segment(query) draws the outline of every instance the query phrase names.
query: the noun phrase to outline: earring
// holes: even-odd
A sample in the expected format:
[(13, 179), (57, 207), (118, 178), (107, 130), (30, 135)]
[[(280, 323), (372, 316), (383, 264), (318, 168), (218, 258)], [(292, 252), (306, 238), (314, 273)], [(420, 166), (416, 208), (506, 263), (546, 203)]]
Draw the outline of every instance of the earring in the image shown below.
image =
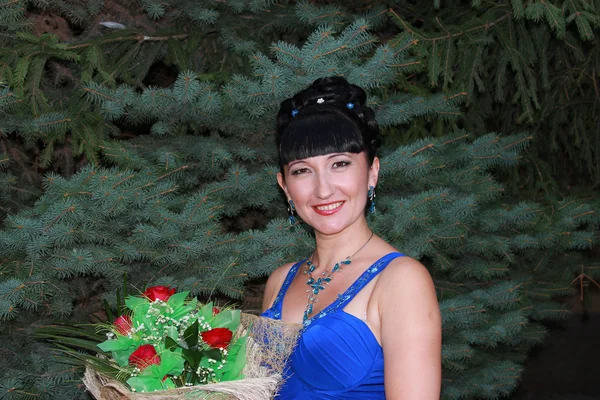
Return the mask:
[(289, 217), (288, 217), (290, 225), (294, 225), (296, 224), (296, 220), (294, 216), (295, 211), (295, 207), (293, 202), (291, 199), (288, 201), (289, 205), (288, 207)]
[(374, 198), (376, 197), (375, 190), (374, 186), (370, 186), (368, 192), (368, 198), (370, 202), (369, 209), (369, 213), (373, 214), (374, 212), (375, 214), (375, 203)]

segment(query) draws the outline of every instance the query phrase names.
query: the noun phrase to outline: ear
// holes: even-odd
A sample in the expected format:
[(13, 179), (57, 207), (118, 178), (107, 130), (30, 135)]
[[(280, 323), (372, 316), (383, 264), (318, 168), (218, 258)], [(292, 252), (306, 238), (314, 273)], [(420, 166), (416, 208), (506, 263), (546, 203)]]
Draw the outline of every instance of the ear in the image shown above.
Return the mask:
[(369, 186), (377, 187), (375, 186), (377, 186), (379, 170), (380, 170), (380, 165), (379, 158), (375, 157), (371, 166), (369, 169), (369, 175), (368, 180)]
[(279, 185), (284, 192), (289, 202), (290, 196), (288, 192), (286, 183), (285, 182), (284, 178), (281, 172), (278, 172), (277, 175), (277, 181)]

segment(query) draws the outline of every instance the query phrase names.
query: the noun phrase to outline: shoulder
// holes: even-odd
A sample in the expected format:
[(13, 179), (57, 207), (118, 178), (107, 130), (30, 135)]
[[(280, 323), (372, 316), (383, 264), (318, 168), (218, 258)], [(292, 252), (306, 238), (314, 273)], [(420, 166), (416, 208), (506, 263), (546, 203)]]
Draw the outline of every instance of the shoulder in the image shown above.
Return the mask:
[(399, 284), (414, 283), (422, 280), (431, 281), (431, 275), (425, 266), (418, 261), (408, 256), (402, 256), (393, 259), (385, 269), (381, 272), (381, 276), (384, 277), (383, 282), (390, 284)]
[(385, 387), (387, 398), (400, 398), (439, 399), (441, 380), (441, 317), (434, 285), (430, 274), (424, 265), (409, 257), (401, 257), (394, 260), (382, 271), (375, 288), (377, 292), (377, 305), (379, 310), (381, 341), (384, 353)]
[(267, 309), (271, 307), (288, 273), (292, 267), (295, 263), (291, 262), (279, 267), (272, 272), (269, 277), (267, 281), (264, 293), (263, 299), (262, 310), (263, 312)]
[(388, 398), (427, 399), (440, 399), (442, 351), (442, 327), (440, 311), (435, 290), (431, 276), (423, 264), (409, 257), (401, 257), (395, 259), (381, 272), (381, 276), (376, 285), (380, 321), (381, 343), (384, 352), (385, 384), (385, 393)]
[(392, 260), (388, 266), (382, 271), (375, 288), (375, 292), (377, 296), (380, 310), (382, 311), (392, 308), (396, 310), (404, 305), (414, 307), (414, 302), (416, 298), (424, 305), (426, 304), (437, 307), (437, 298), (433, 281), (429, 272), (425, 266), (418, 261), (408, 256), (403, 256)]

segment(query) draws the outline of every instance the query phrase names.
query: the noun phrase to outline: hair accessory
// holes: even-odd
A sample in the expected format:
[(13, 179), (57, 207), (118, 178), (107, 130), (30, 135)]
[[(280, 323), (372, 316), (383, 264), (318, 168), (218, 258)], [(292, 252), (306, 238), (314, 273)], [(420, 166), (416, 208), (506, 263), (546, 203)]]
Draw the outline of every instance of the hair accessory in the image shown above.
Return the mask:
[(309, 316), (313, 311), (314, 303), (318, 302), (318, 295), (320, 291), (324, 290), (326, 286), (332, 281), (332, 275), (336, 272), (341, 270), (342, 266), (351, 264), (351, 259), (369, 243), (373, 236), (373, 231), (367, 240), (356, 252), (345, 259), (335, 264), (331, 271), (325, 270), (321, 273), (321, 277), (315, 279), (312, 275), (316, 268), (316, 267), (308, 258), (306, 261), (304, 266), (306, 270), (302, 273), (309, 276), (306, 284), (311, 287), (306, 291), (309, 293), (308, 300), (305, 311), (303, 315), (303, 323), (306, 323), (309, 318)]
[(370, 202), (369, 209), (369, 213), (373, 214), (374, 212), (375, 214), (375, 203), (374, 198), (376, 197), (375, 190), (374, 186), (370, 186), (368, 192), (368, 198)]
[(296, 109), (292, 110), (291, 113), (292, 117), (294, 117), (298, 114), (298, 110)]
[(326, 101), (322, 98), (319, 98), (316, 102), (319, 104), (321, 104), (325, 102)]
[(294, 216), (295, 211), (295, 207), (293, 202), (291, 199), (288, 201), (289, 205), (288, 208), (289, 216), (288, 218), (290, 225), (294, 225), (296, 224), (296, 220)]
[(352, 109), (354, 108), (354, 104), (351, 102), (347, 103), (346, 105), (348, 109)]

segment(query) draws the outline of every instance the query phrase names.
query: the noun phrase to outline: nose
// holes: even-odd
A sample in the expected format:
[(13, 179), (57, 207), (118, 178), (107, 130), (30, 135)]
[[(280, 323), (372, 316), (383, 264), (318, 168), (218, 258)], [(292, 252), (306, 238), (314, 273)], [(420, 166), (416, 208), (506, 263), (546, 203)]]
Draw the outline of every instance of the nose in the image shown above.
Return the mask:
[(334, 189), (332, 184), (331, 177), (326, 172), (321, 174), (317, 174), (316, 178), (315, 197), (322, 199), (326, 199), (330, 197), (334, 193)]

